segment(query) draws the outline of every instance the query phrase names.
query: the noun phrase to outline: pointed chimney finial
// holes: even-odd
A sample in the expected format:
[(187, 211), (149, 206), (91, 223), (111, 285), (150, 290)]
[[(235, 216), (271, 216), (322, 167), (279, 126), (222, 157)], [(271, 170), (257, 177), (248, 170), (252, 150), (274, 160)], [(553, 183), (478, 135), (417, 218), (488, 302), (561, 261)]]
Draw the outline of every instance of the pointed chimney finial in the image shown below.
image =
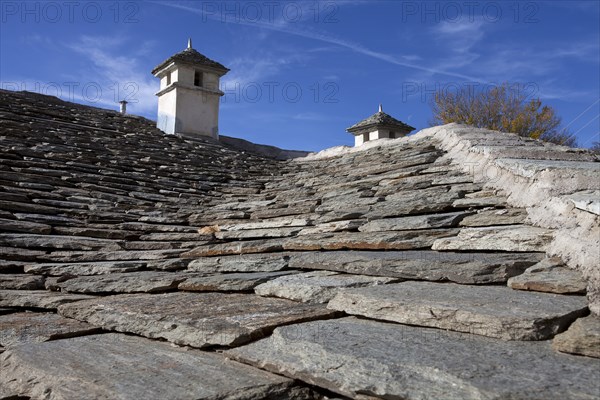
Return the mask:
[(190, 38), (188, 38), (188, 42), (187, 49), (190, 50), (192, 49), (192, 39)]
[(382, 109), (382, 105), (380, 102), (379, 107), (379, 112), (383, 112)]

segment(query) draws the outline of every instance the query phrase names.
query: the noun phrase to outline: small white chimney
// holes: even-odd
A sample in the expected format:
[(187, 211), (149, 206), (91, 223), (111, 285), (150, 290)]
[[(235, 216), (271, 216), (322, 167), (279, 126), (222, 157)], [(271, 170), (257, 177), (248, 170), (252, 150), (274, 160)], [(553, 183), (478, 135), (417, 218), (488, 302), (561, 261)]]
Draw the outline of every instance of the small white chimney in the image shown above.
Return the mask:
[(125, 100), (123, 100), (119, 102), (120, 106), (120, 113), (122, 114), (126, 114), (127, 103), (129, 103)]

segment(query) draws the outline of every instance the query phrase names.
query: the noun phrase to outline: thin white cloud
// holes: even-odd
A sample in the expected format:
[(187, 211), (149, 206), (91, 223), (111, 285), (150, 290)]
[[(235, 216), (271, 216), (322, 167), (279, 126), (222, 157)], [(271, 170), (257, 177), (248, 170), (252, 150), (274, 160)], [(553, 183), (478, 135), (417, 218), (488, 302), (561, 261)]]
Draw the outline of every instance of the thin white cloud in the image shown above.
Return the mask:
[(581, 65), (581, 63), (600, 64), (598, 43), (591, 40), (587, 41), (583, 40), (576, 43), (552, 43), (550, 48), (541, 48), (537, 46), (502, 47), (499, 45), (479, 60), (476, 67), (485, 70), (488, 78), (492, 80), (535, 84), (539, 89), (539, 96), (543, 99), (557, 99), (579, 101), (597, 97), (597, 92), (591, 87), (574, 87), (569, 78), (574, 64)]
[[(384, 61), (395, 65), (436, 74), (474, 81), (482, 81), (482, 79), (476, 77), (454, 72), (424, 66), (409, 62), (403, 58), (373, 50), (359, 43), (349, 41), (332, 35), (328, 33), (294, 25), (278, 19), (271, 22), (258, 20), (254, 21), (246, 20), (242, 18), (226, 18), (224, 22), (261, 28), (276, 31), (340, 46), (360, 54)], [(200, 9), (175, 2), (153, 1), (152, 3), (185, 11), (194, 13), (209, 19), (222, 20), (214, 15), (205, 13)]]
[[(449, 21), (443, 21), (431, 28), (431, 34), (437, 43), (443, 44), (444, 51), (435, 62), (436, 69), (448, 70), (463, 69), (475, 63), (482, 55), (478, 52), (474, 51), (474, 47), (484, 38), (484, 27), (487, 26), (483, 18), (471, 20), (463, 19), (455, 22)], [(473, 81), (486, 82), (482, 79)]]
[(152, 77), (138, 57), (152, 48), (152, 43), (141, 43), (136, 52), (126, 48), (127, 43), (122, 37), (112, 36), (81, 36), (66, 44), (53, 42), (40, 35), (29, 35), (21, 38), (23, 44), (46, 48), (60, 53), (62, 57), (71, 57), (78, 60), (78, 64), (84, 63), (85, 67), (80, 69), (65, 69), (53, 76), (51, 80), (34, 77), (19, 78), (14, 76), (3, 79), (1, 83), (2, 88), (12, 90), (27, 90), (58, 97), (64, 100), (117, 110), (119, 106), (118, 102), (124, 99), (130, 102), (127, 110), (132, 113), (152, 117), (156, 115), (157, 101), (154, 94), (158, 89), (158, 80)]
[[(93, 66), (92, 70), (81, 71), (78, 79), (84, 84), (95, 83), (102, 89), (101, 97), (94, 101), (100, 104), (116, 107), (119, 100), (125, 99), (130, 102), (127, 110), (136, 114), (153, 116), (156, 110), (157, 104), (155, 93), (159, 87), (158, 80), (150, 75), (141, 65), (142, 64), (136, 54), (129, 52), (125, 56), (120, 50), (123, 45), (127, 44), (125, 40), (119, 37), (101, 36), (83, 36), (74, 42), (65, 46), (80, 55), (84, 56), (86, 61), (90, 62)], [(143, 54), (148, 52), (152, 44), (145, 44), (140, 47)], [(87, 99), (81, 95), (77, 100), (82, 101)]]
[(231, 71), (221, 79), (221, 85), (224, 90), (239, 87), (243, 88), (251, 84), (256, 84), (261, 85), (268, 79), (275, 76), (284, 68), (288, 66), (295, 65), (303, 61), (304, 57), (300, 55), (294, 54), (283, 56), (277, 56), (265, 53), (262, 53), (251, 57), (238, 57), (228, 62), (227, 64)]
[(305, 121), (324, 121), (331, 120), (331, 116), (319, 113), (311, 112), (302, 112), (304, 113), (299, 113), (292, 116), (292, 119), (296, 120)]

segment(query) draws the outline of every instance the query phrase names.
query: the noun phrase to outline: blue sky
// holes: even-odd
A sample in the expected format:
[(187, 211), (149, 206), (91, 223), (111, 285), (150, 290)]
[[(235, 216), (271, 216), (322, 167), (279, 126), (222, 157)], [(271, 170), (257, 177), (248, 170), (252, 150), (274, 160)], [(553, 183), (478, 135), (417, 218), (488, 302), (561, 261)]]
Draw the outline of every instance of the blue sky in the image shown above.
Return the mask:
[(25, 89), (59, 96), (64, 99), (105, 108), (118, 109), (117, 99), (129, 99), (129, 112), (156, 119), (158, 81), (150, 74), (151, 69), (173, 54), (184, 49), (190, 36), (196, 50), (232, 69), (220, 82), (226, 94), (221, 103), (220, 133), (287, 148), (315, 150), (354, 142), (344, 129), (375, 112), (380, 102), (387, 113), (419, 129), (426, 128), (431, 117), (429, 101), (435, 89), (452, 90), (466, 86), (482, 88), (505, 81), (516, 83), (524, 93), (553, 106), (584, 148), (599, 140), (600, 124), (600, 14), (598, 1), (460, 1), (456, 2), (382, 1), (152, 1), (144, 2), (122, 1), (29, 2), (1, 0), (0, 5), (0, 88), (18, 90)]

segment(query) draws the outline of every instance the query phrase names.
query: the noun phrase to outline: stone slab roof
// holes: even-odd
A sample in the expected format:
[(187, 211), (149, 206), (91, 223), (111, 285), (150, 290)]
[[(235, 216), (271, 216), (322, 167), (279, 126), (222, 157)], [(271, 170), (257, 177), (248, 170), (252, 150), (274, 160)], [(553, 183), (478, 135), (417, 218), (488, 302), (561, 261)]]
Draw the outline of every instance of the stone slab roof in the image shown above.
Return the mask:
[(600, 350), (599, 197), (600, 164), (593, 154), (511, 135), (456, 125), (435, 127), (405, 138), (371, 143), (362, 149), (340, 150), (287, 161), (268, 159), (222, 143), (164, 135), (148, 120), (29, 93), (0, 91), (0, 399), (163, 398), (194, 399), (319, 399), (370, 398), (436, 399), (599, 399)]
[(372, 128), (380, 128), (393, 129), (408, 133), (414, 130), (415, 128), (397, 119), (382, 111), (380, 111), (346, 129), (351, 133), (360, 133), (368, 130)]
[(177, 62), (194, 66), (202, 66), (209, 67), (224, 73), (228, 72), (230, 70), (218, 62), (210, 59), (193, 48), (188, 48), (175, 54), (157, 66), (152, 70), (152, 74), (156, 73), (173, 62)]

